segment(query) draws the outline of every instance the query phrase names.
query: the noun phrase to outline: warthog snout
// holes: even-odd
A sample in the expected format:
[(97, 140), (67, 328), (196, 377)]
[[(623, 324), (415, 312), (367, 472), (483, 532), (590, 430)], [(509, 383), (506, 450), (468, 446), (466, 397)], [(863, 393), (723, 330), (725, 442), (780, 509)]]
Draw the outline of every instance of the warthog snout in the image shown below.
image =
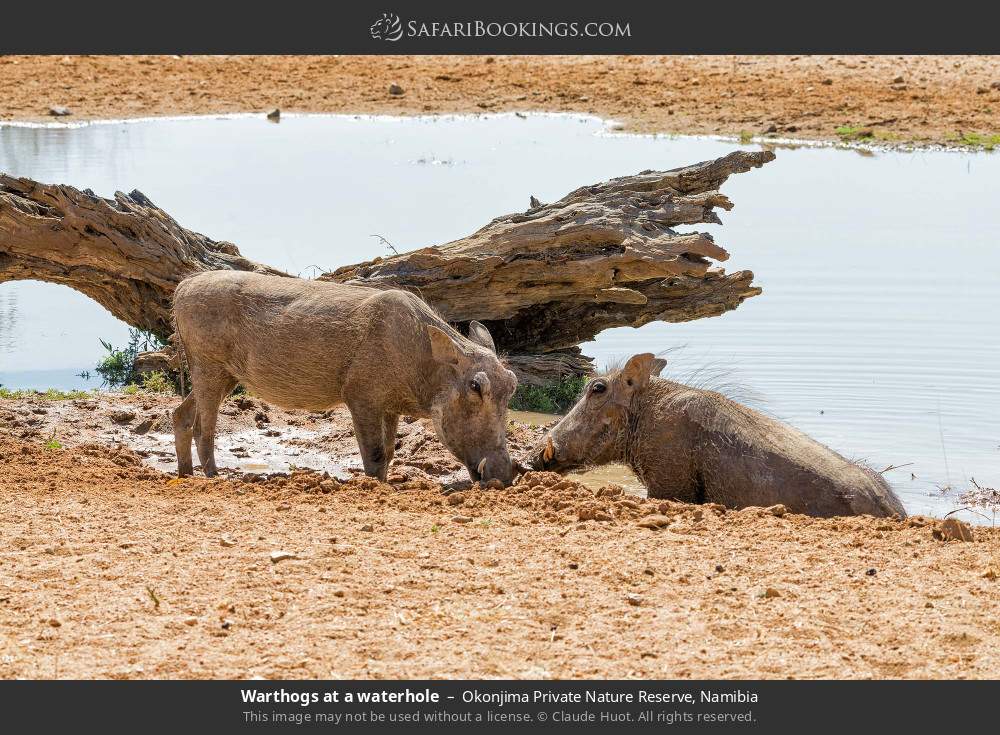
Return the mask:
[(505, 486), (510, 485), (513, 479), (514, 471), (514, 466), (506, 448), (483, 456), (475, 466), (470, 463), (466, 465), (472, 480), (486, 483), (492, 480), (498, 480)]
[(558, 467), (558, 454), (554, 443), (551, 434), (549, 434), (527, 452), (520, 462), (529, 470), (541, 471), (548, 470), (553, 471), (557, 471)]
[(474, 321), (469, 324), (469, 338), (456, 340), (454, 335), (432, 326), (428, 327), (431, 351), (439, 367), (439, 384), (432, 411), (438, 437), (465, 465), (473, 481), (487, 482), (497, 479), (506, 486), (513, 480), (514, 471), (507, 447), (506, 429), (508, 404), (517, 387), (517, 377), (499, 361), (491, 335), (482, 324)]
[(667, 362), (649, 353), (644, 353), (631, 358), (623, 368), (606, 375), (598, 375), (588, 382), (574, 407), (530, 450), (522, 461), (533, 469), (557, 472), (561, 473), (620, 460), (623, 453), (628, 412), (636, 395), (648, 384), (651, 375), (658, 375)]

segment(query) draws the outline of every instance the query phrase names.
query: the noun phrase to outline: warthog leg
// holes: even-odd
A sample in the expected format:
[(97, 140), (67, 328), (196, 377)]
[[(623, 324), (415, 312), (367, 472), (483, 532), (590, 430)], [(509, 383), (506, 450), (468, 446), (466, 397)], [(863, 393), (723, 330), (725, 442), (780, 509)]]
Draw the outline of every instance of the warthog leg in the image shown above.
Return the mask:
[(212, 366), (191, 365), (192, 395), (195, 399), (197, 427), (192, 428), (202, 469), (207, 477), (214, 477), (217, 473), (214, 452), (216, 427), (218, 410), (222, 401), (236, 385), (237, 381), (220, 367)]
[(175, 447), (178, 463), (178, 476), (183, 477), (193, 474), (192, 443), (196, 418), (196, 404), (193, 392), (189, 393), (177, 409), (173, 411), (172, 416), (175, 439)]
[(398, 416), (365, 406), (349, 404), (356, 436), (364, 468), (366, 474), (384, 481), (387, 476), (389, 464), (394, 454), (396, 429), (398, 422)]
[(385, 413), (382, 419), (382, 439), (386, 471), (394, 456), (396, 440), (396, 434), (398, 426), (399, 416), (391, 413)]

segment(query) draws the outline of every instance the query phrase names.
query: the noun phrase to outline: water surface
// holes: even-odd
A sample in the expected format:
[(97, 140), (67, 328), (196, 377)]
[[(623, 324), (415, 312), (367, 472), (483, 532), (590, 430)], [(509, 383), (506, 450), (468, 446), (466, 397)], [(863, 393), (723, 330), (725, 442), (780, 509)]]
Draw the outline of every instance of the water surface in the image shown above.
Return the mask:
[[(1000, 483), (1000, 344), (997, 339), (1000, 209), (994, 202), (1000, 174), (1000, 156), (949, 152), (879, 153), (871, 155), (827, 148), (780, 149), (776, 162), (733, 178), (723, 187), (737, 208), (721, 215), (725, 226), (702, 226), (733, 254), (726, 269), (752, 268), (765, 293), (725, 316), (694, 322), (609, 330), (583, 349), (603, 363), (637, 352), (669, 349), (669, 376), (725, 387), (851, 457), (864, 458), (877, 468), (903, 466), (887, 473), (910, 511), (943, 514), (958, 506), (941, 489)], [(255, 118), (166, 120), (66, 128), (0, 127), (0, 171), (92, 189), (103, 195), (138, 188), (189, 228), (236, 242), (246, 256), (304, 275), (387, 254), (381, 235), (400, 251), (462, 237), (501, 213), (525, 210), (530, 195), (550, 201), (585, 183), (651, 168), (665, 169), (726, 154), (740, 145), (709, 139), (608, 135), (598, 121), (587, 117), (505, 116), (408, 119), (332, 116), (284, 117), (279, 125)], [(91, 300), (64, 287), (34, 283), (0, 283), (0, 382), (8, 387), (83, 387), (96, 385), (75, 376), (102, 356), (99, 338), (123, 345), (128, 329)]]

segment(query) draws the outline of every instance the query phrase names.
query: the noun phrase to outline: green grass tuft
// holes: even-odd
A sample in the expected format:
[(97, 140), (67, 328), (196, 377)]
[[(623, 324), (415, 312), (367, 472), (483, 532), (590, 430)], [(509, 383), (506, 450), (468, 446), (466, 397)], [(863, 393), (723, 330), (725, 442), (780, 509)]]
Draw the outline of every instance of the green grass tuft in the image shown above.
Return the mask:
[(79, 390), (73, 390), (65, 391), (53, 388), (50, 388), (45, 391), (39, 391), (31, 389), (20, 389), (14, 390), (6, 388), (0, 387), (0, 399), (10, 399), (14, 400), (26, 398), (32, 398), (57, 401), (62, 400), (71, 400), (92, 397), (94, 392)]
[(63, 449), (64, 445), (56, 438), (54, 430), (48, 438), (44, 445), (45, 449), (50, 450), (58, 450)]
[(1000, 134), (987, 135), (976, 133), (968, 133), (958, 134), (953, 138), (961, 145), (978, 148), (982, 148), (986, 151), (992, 151), (998, 146), (1000, 146)]
[(168, 394), (175, 394), (177, 389), (174, 383), (168, 375), (162, 371), (156, 371), (143, 374), (141, 378), (141, 389), (145, 392), (149, 393)]
[(873, 137), (873, 131), (870, 129), (851, 126), (840, 126), (835, 129), (835, 133), (844, 141), (859, 140), (865, 139)]

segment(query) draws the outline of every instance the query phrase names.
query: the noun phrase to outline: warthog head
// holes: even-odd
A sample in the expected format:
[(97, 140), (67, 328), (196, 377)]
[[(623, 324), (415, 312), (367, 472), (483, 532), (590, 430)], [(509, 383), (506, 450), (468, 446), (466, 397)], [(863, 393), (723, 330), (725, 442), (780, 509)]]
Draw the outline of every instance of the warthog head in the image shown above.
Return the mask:
[(468, 335), (472, 345), (458, 343), (444, 331), (432, 325), (427, 326), (434, 360), (443, 367), (441, 383), (433, 401), (432, 416), (439, 439), (465, 464), (473, 481), (499, 480), (506, 486), (513, 480), (513, 467), (507, 448), (506, 429), (508, 404), (518, 386), (516, 376), (499, 361), (494, 343), (487, 329), (481, 323), (472, 321)]
[(596, 466), (622, 460), (623, 448), (622, 441), (633, 401), (637, 393), (647, 386), (651, 375), (659, 375), (667, 361), (645, 352), (634, 356), (621, 368), (591, 379), (571, 411), (558, 422), (526, 455), (523, 463), (531, 469), (563, 472), (583, 467)]

